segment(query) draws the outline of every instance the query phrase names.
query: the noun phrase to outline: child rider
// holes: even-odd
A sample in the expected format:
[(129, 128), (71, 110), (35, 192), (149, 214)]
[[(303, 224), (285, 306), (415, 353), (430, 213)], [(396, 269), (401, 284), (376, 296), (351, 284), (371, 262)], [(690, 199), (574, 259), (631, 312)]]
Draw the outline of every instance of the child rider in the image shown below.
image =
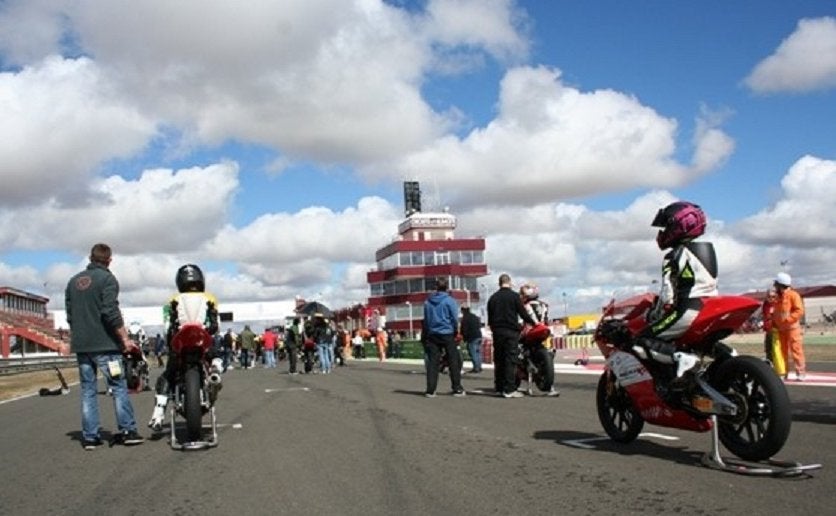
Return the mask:
[[(155, 406), (148, 426), (156, 431), (161, 430), (165, 420), (165, 412), (177, 366), (177, 358), (172, 349), (171, 344), (181, 325), (192, 323), (202, 324), (210, 335), (215, 335), (218, 330), (218, 314), (216, 298), (212, 294), (205, 292), (205, 283), (203, 273), (197, 265), (187, 264), (179, 268), (176, 275), (176, 281), (178, 293), (173, 296), (168, 304), (170, 315), (167, 326), (167, 341), (169, 345), (169, 357), (164, 371), (157, 380), (156, 387)], [(223, 368), (222, 359), (215, 356), (215, 350), (210, 349), (207, 357), (212, 359), (212, 369), (219, 374)]]

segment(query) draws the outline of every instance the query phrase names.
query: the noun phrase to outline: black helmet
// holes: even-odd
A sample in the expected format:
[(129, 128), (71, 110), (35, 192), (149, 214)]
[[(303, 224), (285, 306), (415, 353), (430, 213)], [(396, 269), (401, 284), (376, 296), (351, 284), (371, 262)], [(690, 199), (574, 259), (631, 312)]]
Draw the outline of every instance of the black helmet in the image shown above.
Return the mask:
[(177, 272), (176, 279), (177, 288), (179, 292), (203, 292), (205, 289), (205, 283), (203, 274), (201, 270), (197, 265), (191, 264), (187, 264), (180, 267)]

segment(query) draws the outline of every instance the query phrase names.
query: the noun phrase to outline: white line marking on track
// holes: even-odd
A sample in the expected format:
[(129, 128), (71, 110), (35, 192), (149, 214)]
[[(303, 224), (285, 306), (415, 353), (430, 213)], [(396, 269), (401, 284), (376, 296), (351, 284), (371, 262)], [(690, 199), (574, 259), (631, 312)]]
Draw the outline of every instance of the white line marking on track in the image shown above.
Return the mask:
[(311, 390), (307, 387), (291, 387), (289, 388), (269, 388), (265, 389), (265, 393), (279, 392), (300, 391), (304, 391), (306, 392)]
[(564, 444), (575, 447), (585, 449), (593, 449), (596, 447), (585, 443), (609, 440), (609, 437), (595, 437), (593, 438), (589, 438), (560, 441)]
[[(586, 443), (592, 443), (600, 441), (605, 441), (610, 439), (609, 437), (604, 436), (600, 437), (595, 437), (562, 441), (560, 443), (582, 449), (594, 449), (596, 446)], [(656, 433), (648, 432), (639, 434), (639, 437), (653, 438), (671, 441), (679, 440), (679, 437)]]

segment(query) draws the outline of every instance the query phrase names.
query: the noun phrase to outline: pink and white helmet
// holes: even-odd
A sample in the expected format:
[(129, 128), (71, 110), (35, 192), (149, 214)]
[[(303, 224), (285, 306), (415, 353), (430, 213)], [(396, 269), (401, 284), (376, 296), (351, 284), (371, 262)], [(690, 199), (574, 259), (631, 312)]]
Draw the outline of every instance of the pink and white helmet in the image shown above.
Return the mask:
[(704, 233), (707, 221), (705, 214), (698, 205), (684, 201), (677, 201), (658, 211), (652, 223), (653, 227), (664, 228), (658, 232), (656, 240), (661, 250), (667, 249), (698, 237)]

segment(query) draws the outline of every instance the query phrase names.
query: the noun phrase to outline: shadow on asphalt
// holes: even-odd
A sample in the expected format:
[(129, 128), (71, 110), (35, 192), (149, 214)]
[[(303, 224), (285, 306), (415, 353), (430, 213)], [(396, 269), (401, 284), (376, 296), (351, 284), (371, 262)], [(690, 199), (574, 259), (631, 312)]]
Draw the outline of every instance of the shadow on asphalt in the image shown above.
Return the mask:
[[(551, 440), (557, 444), (592, 453), (601, 452), (630, 456), (640, 455), (685, 465), (701, 465), (700, 459), (705, 452), (688, 450), (683, 446), (673, 446), (669, 444), (660, 444), (647, 439), (639, 438), (632, 442), (625, 444), (617, 443), (600, 434), (572, 431), (557, 431), (552, 430), (535, 432), (533, 438), (540, 440)], [(572, 443), (580, 443), (592, 448), (584, 448)], [(706, 447), (710, 443), (706, 439)]]
[(792, 420), (798, 422), (807, 422), (828, 425), (836, 425), (836, 406), (830, 400), (792, 400)]

